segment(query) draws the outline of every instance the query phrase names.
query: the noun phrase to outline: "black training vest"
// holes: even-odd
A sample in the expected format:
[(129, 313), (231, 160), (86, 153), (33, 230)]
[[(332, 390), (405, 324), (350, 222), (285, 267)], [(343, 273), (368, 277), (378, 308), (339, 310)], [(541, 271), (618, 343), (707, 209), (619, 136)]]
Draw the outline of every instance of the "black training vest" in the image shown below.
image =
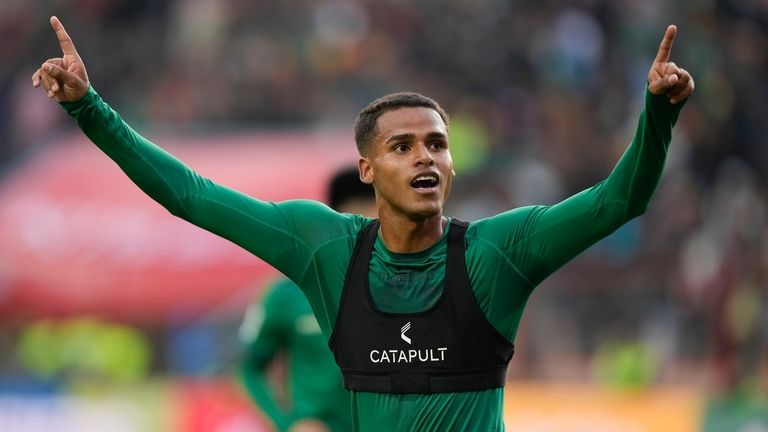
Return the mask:
[(464, 239), (468, 224), (452, 219), (448, 235), (446, 274), (442, 295), (434, 305), (425, 311), (413, 313), (389, 313), (380, 311), (373, 305), (368, 282), (369, 264), (380, 221), (374, 220), (359, 234), (347, 273), (339, 310), (329, 345), (342, 372), (346, 389), (358, 391), (392, 393), (436, 393), (474, 391), (502, 387), (505, 382), (507, 364), (513, 356), (514, 346), (490, 324), (479, 308), (471, 288), (464, 259)]

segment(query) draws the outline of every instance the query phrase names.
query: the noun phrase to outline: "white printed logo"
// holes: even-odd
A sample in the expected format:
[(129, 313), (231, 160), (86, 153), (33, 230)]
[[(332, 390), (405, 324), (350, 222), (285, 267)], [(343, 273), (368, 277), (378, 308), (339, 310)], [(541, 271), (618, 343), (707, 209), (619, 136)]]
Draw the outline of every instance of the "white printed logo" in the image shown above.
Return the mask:
[(411, 342), (411, 338), (410, 338), (404, 334), (411, 328), (411, 322), (406, 323), (401, 329), (401, 339), (408, 343), (410, 346)]
[[(376, 349), (372, 349), (369, 354), (370, 363), (378, 364), (425, 363), (446, 362), (448, 347), (435, 347), (433, 348), (411, 349), (388, 349), (384, 348)], [(413, 340), (405, 334), (411, 329), (411, 322), (407, 322), (401, 329), (401, 339), (411, 346)]]

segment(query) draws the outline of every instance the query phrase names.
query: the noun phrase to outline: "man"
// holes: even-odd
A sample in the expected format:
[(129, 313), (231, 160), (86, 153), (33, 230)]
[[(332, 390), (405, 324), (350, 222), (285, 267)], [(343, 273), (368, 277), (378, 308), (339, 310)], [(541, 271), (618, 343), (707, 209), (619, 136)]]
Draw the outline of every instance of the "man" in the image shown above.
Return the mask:
[(47, 61), (32, 76), (33, 85), (41, 86), (73, 116), (84, 133), (128, 175), (138, 186), (170, 212), (238, 244), (275, 267), (302, 288), (343, 372), (345, 387), (351, 391), (353, 428), (362, 431), (478, 431), (503, 430), (503, 388), (506, 366), (512, 355), (512, 344), (524, 306), (534, 287), (567, 261), (645, 210), (660, 177), (673, 126), (683, 103), (695, 88), (690, 73), (668, 61), (677, 27), (669, 25), (648, 74), (645, 104), (634, 139), (609, 176), (602, 182), (555, 205), (518, 208), (468, 224), (444, 216), (443, 207), (452, 183), (453, 167), (449, 149), (447, 114), (432, 100), (416, 93), (392, 94), (371, 103), (359, 114), (355, 127), (361, 181), (374, 185), (379, 219), (335, 212), (321, 203), (302, 200), (274, 203), (251, 198), (204, 178), (130, 129), (90, 86), (85, 68), (64, 28), (55, 17), (51, 19), (64, 55)]
[[(343, 388), (341, 375), (327, 346), (327, 339), (323, 336), (309, 304), (298, 287), (291, 280), (279, 279), (263, 297), (263, 301), (250, 307), (240, 331), (241, 338), (246, 343), (242, 373), (245, 386), (252, 398), (278, 429), (294, 432), (352, 431), (351, 411), (349, 394)], [(375, 215), (375, 200), (372, 187), (360, 181), (357, 166), (337, 171), (328, 186), (328, 201), (332, 209), (345, 213), (354, 213), (370, 216)], [(267, 370), (279, 352), (285, 355), (287, 369), (286, 386), (290, 407), (281, 407), (274, 389), (267, 378)]]

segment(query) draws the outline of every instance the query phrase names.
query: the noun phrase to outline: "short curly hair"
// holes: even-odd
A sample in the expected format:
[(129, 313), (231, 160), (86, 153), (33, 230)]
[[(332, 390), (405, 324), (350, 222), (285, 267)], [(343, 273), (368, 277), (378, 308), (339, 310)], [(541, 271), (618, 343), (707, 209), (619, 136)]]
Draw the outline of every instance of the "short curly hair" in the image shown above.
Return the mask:
[(360, 155), (365, 155), (369, 151), (372, 140), (377, 131), (377, 121), (380, 116), (386, 112), (395, 110), (406, 107), (423, 107), (435, 110), (439, 115), (447, 128), (449, 124), (449, 116), (445, 111), (437, 102), (430, 98), (421, 94), (413, 92), (397, 92), (380, 97), (367, 105), (357, 116), (354, 127), (356, 144)]

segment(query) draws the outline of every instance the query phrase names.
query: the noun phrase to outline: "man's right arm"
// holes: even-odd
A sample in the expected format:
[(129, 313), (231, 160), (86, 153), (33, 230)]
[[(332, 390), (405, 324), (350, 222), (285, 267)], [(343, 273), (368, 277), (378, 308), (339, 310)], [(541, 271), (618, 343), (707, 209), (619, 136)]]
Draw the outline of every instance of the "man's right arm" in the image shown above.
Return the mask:
[(91, 141), (116, 163), (139, 188), (173, 214), (235, 243), (263, 259), (294, 279), (299, 278), (311, 253), (311, 247), (303, 242), (298, 222), (292, 219), (298, 212), (302, 218), (321, 212), (331, 212), (323, 205), (309, 201), (301, 202), (273, 203), (256, 199), (216, 183), (198, 174), (175, 157), (137, 133), (107, 104), (103, 101), (93, 88), (89, 88), (84, 97), (76, 102), (62, 102), (64, 107)]
[(66, 30), (56, 17), (51, 17), (51, 23), (61, 47), (63, 57), (47, 59), (32, 76), (32, 86), (43, 88), (49, 97), (61, 103), (77, 121), (79, 126), (96, 145), (118, 164), (134, 183), (172, 213), (239, 245), (270, 264), (295, 281), (301, 281), (316, 246), (306, 242), (310, 238), (322, 243), (325, 239), (316, 236), (318, 224), (326, 221), (329, 226), (342, 226), (338, 222), (340, 216), (322, 204), (309, 201), (291, 201), (280, 203), (260, 201), (215, 183), (199, 175), (184, 164), (137, 133), (121, 119), (119, 115), (104, 102), (90, 85), (85, 66)]

